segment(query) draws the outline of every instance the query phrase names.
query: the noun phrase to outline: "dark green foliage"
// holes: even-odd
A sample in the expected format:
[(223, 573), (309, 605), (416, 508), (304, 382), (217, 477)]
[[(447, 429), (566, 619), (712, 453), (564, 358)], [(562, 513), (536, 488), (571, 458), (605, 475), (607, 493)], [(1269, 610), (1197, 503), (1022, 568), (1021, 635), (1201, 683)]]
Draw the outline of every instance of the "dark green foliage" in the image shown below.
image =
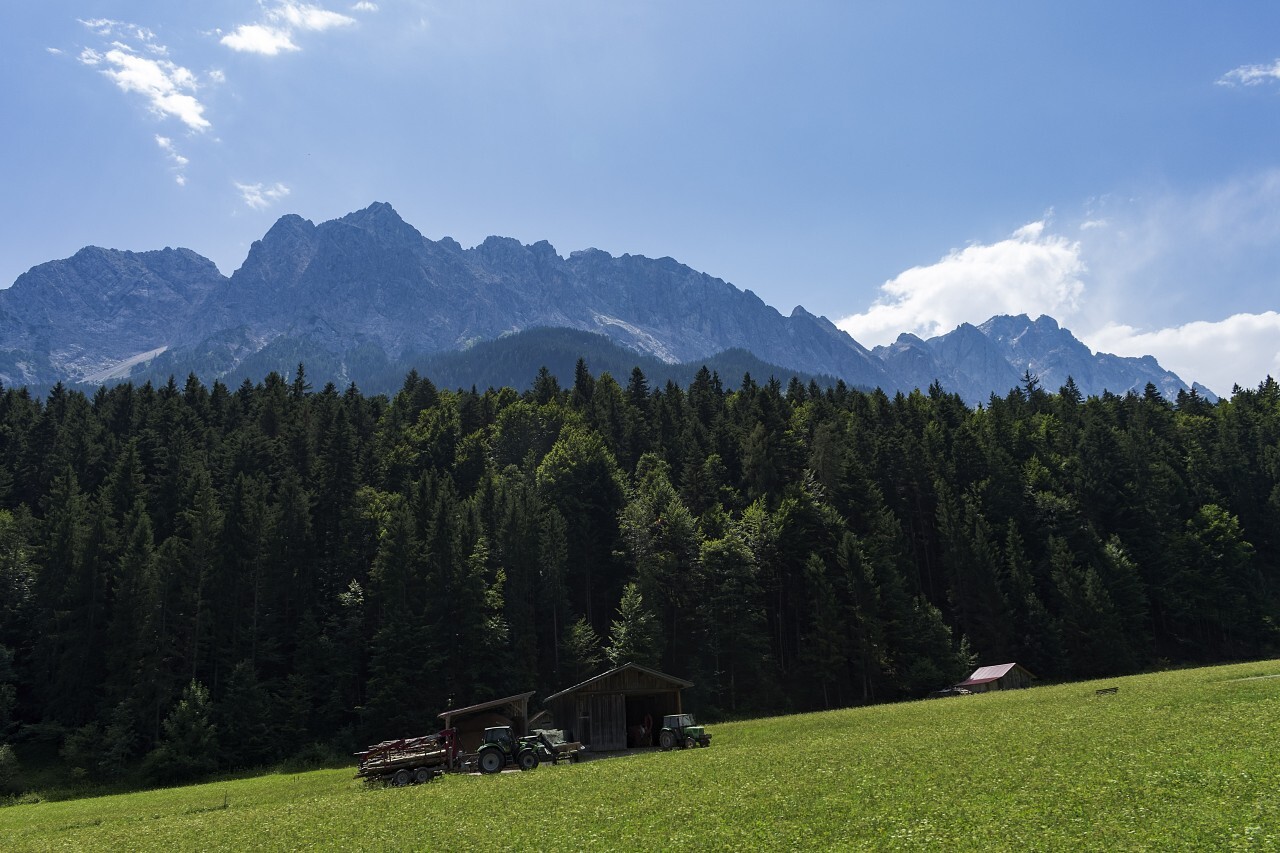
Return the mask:
[(242, 766), (429, 731), (439, 711), (530, 689), (544, 696), (596, 674), (610, 661), (645, 663), (695, 682), (685, 702), (706, 717), (821, 708), (915, 697), (957, 681), (971, 665), (1018, 661), (1044, 680), (1131, 672), (1154, 665), (1264, 656), (1280, 649), (1280, 386), (1270, 380), (1216, 404), (1185, 394), (1173, 405), (1152, 393), (1084, 399), (1070, 381), (1055, 396), (1026, 375), (1021, 386), (973, 411), (938, 387), (892, 397), (809, 381), (773, 379), (760, 365), (691, 367), (678, 386), (659, 365), (592, 363), (593, 348), (565, 346), (560, 360), (516, 388), (447, 390), (458, 381), (409, 373), (392, 397), (310, 387), (295, 357), (258, 382), (124, 385), (85, 394), (57, 386), (41, 401), (22, 390), (0, 389), (0, 740), (43, 729), (65, 731), (64, 760), (92, 780), (125, 773), (144, 755), (151, 778), (171, 780)]
[(600, 640), (585, 618), (580, 618), (566, 629), (560, 652), (560, 667), (567, 687), (578, 683), (598, 673), (604, 660), (604, 655), (600, 645)]
[(210, 773), (218, 767), (218, 744), (216, 726), (212, 723), (208, 690), (196, 681), (191, 681), (182, 693), (182, 697), (164, 720), (162, 738), (159, 744), (146, 758), (143, 764), (144, 775), (152, 782), (164, 785), (198, 779)]
[(662, 646), (661, 627), (648, 609), (636, 584), (629, 583), (625, 586), (617, 612), (617, 618), (612, 622), (608, 647), (605, 653), (610, 662), (616, 667), (629, 662), (652, 668), (660, 665)]
[(237, 769), (264, 765), (276, 757), (272, 733), (272, 718), (269, 694), (260, 682), (251, 662), (242, 660), (231, 672), (221, 699), (214, 707), (217, 728), (221, 745), (220, 762), (223, 766)]
[(0, 742), (0, 796), (7, 796), (22, 793), (20, 765), (12, 747), (8, 743)]

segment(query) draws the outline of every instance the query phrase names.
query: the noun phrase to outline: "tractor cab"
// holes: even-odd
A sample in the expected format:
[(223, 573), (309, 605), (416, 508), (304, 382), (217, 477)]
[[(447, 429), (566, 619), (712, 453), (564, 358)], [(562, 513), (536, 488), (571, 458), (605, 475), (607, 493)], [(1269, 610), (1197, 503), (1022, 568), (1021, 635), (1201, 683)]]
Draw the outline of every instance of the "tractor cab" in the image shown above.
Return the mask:
[(515, 739), (512, 730), (510, 726), (498, 726), (486, 728), (483, 734), (482, 745), (495, 745), (503, 749), (504, 752), (511, 753), (514, 747)]
[(482, 741), (477, 752), (477, 762), (480, 770), (485, 773), (498, 773), (507, 765), (515, 764), (522, 770), (535, 769), (539, 763), (536, 737), (516, 738), (510, 726), (497, 726), (484, 729)]
[(661, 748), (667, 750), (677, 747), (684, 748), (692, 748), (696, 746), (709, 747), (710, 743), (710, 735), (706, 733), (703, 726), (697, 725), (692, 714), (685, 714), (664, 715), (662, 728), (659, 733), (658, 743)]

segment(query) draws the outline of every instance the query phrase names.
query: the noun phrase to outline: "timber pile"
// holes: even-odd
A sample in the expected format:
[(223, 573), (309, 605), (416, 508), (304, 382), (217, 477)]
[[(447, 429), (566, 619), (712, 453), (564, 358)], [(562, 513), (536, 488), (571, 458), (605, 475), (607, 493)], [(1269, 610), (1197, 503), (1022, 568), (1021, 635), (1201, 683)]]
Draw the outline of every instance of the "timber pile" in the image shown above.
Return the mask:
[(359, 759), (359, 776), (379, 776), (401, 767), (416, 766), (439, 765), (447, 763), (448, 749), (441, 743), (438, 735), (429, 735), (412, 738), (408, 738), (381, 742), (356, 755)]

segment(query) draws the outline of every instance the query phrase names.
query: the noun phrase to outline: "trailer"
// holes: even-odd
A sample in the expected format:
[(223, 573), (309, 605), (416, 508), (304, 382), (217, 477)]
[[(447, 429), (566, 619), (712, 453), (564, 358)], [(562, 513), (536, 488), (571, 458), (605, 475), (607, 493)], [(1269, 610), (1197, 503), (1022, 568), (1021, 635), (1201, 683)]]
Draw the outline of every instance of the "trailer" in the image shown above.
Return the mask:
[(538, 739), (539, 756), (541, 760), (555, 764), (563, 762), (575, 763), (580, 760), (585, 749), (582, 743), (577, 741), (568, 742), (564, 740), (564, 734), (562, 730), (548, 729), (535, 729), (533, 733)]
[(359, 761), (356, 777), (371, 783), (380, 782), (397, 787), (428, 782), (446, 772), (463, 770), (468, 756), (461, 753), (458, 746), (457, 730), (450, 728), (431, 735), (387, 741), (369, 747), (356, 755)]

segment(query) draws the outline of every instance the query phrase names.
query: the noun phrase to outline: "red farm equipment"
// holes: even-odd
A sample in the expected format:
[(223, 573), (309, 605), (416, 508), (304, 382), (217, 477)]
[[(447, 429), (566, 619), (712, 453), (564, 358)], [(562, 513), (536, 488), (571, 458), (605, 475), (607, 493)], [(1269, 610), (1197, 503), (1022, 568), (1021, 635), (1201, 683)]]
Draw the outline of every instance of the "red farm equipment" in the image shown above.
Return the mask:
[(446, 772), (462, 770), (464, 757), (459, 749), (456, 729), (451, 728), (432, 735), (381, 742), (355, 755), (360, 759), (356, 776), (370, 782), (381, 781), (397, 787), (429, 781)]

